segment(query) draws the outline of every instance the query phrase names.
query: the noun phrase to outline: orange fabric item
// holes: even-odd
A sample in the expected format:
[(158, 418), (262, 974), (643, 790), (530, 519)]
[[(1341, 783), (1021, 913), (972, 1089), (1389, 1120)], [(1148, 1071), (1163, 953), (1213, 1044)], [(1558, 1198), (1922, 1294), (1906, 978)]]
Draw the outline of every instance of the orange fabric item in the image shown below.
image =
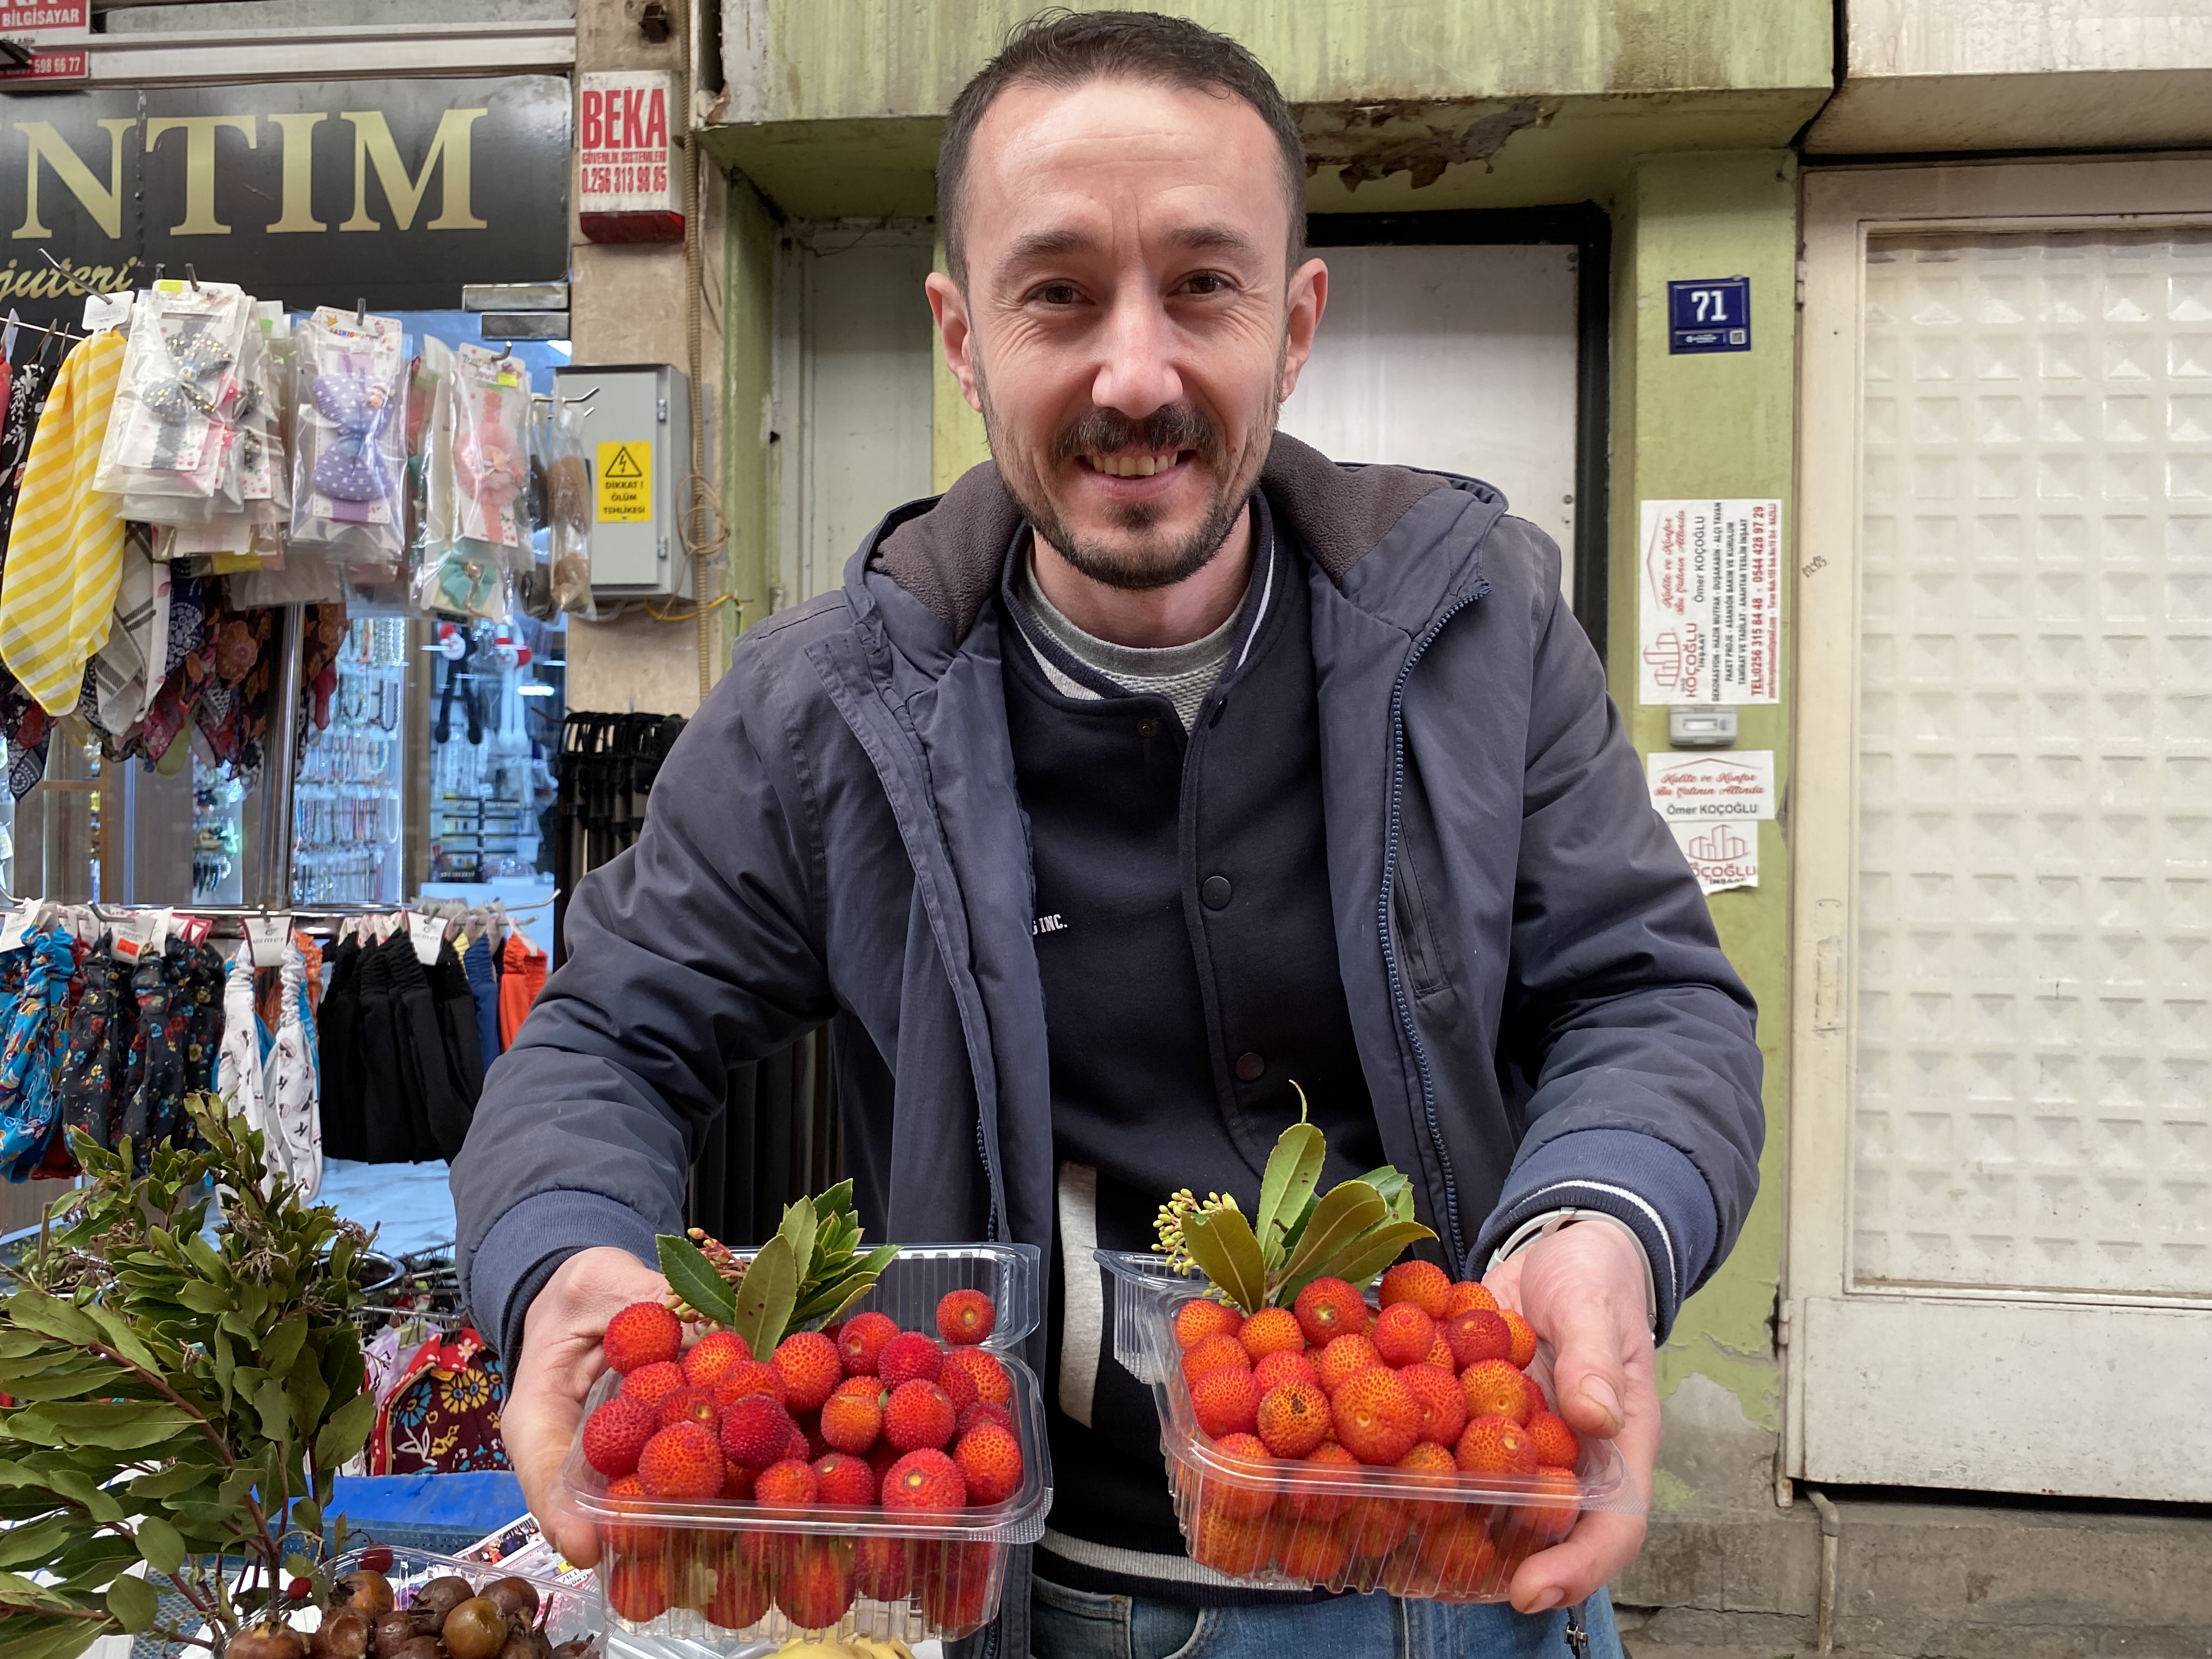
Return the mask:
[(520, 932), (511, 933), (505, 943), (499, 989), (499, 1027), (502, 1050), (511, 1048), (530, 1010), (547, 981), (548, 958), (544, 952), (537, 951)]

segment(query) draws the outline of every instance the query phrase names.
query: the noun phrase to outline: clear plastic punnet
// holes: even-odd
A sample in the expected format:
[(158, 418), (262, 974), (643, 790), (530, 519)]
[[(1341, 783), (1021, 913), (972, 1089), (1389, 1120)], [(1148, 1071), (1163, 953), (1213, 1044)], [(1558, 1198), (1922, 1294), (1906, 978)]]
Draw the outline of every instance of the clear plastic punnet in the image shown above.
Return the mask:
[[(540, 1602), (535, 1626), (554, 1648), (573, 1640), (599, 1637), (605, 1627), (598, 1583), (573, 1569), (559, 1575), (455, 1559), (412, 1548), (371, 1544), (349, 1550), (327, 1565), (332, 1581), (360, 1569), (381, 1572), (392, 1583), (394, 1609), (408, 1610), (422, 1587), (436, 1578), (458, 1576), (477, 1591), (500, 1577), (520, 1577), (537, 1591)], [(608, 1650), (602, 1641), (594, 1650), (604, 1656)], [(316, 1616), (311, 1612), (306, 1616), (311, 1628)]]
[[(980, 1289), (996, 1304), (995, 1328), (983, 1344), (1003, 1364), (1012, 1389), (1009, 1409), (1023, 1455), (1021, 1485), (1003, 1503), (940, 1515), (905, 1514), (872, 1506), (778, 1509), (747, 1501), (610, 1498), (607, 1480), (584, 1461), (580, 1431), (562, 1471), (577, 1509), (599, 1527), (602, 1546), (599, 1571), (612, 1629), (723, 1656), (748, 1653), (755, 1644), (809, 1635), (908, 1642), (963, 1637), (987, 1625), (998, 1611), (1010, 1547), (1040, 1538), (1053, 1492), (1038, 1380), (1012, 1352), (1039, 1322), (1039, 1253), (1030, 1245), (974, 1244), (904, 1246), (866, 1297), (847, 1313), (882, 1312), (902, 1329), (934, 1334), (937, 1304), (953, 1290)], [(586, 1400), (586, 1416), (617, 1392), (623, 1379), (610, 1371)]]
[[(1096, 1256), (1115, 1280), (1115, 1350), (1116, 1361), (1153, 1390), (1173, 1501), (1189, 1553), (1197, 1564), (1254, 1586), (1386, 1591), (1417, 1599), (1464, 1602), (1504, 1601), (1516, 1570), (1530, 1555), (1562, 1540), (1584, 1511), (1640, 1512), (1644, 1506), (1612, 1443), (1583, 1438), (1576, 1470), (1540, 1470), (1534, 1475), (1475, 1474), (1238, 1457), (1200, 1428), (1184, 1379), (1174, 1321), (1179, 1308), (1212, 1288), (1203, 1278), (1185, 1278), (1154, 1253), (1101, 1251)], [(1541, 1352), (1530, 1371), (1548, 1370)]]

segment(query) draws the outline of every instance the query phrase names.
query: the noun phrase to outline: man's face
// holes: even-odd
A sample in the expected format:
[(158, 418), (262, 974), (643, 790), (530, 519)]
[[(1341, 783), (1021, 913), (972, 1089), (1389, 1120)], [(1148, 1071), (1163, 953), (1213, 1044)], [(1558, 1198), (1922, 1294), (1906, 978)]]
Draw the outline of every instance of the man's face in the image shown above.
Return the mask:
[(1125, 589), (1158, 587), (1188, 577), (1218, 551), (1259, 476), (1279, 406), (1307, 357), (1325, 299), (1326, 270), (1317, 259), (1286, 273), (1291, 234), (1278, 151), (1266, 122), (1239, 98), (1134, 82), (1100, 79), (1073, 89), (1018, 84), (994, 101), (972, 139), (964, 193), (966, 288), (934, 275), (928, 284), (948, 362), (984, 418), (997, 467), (1039, 533), (1086, 576)]

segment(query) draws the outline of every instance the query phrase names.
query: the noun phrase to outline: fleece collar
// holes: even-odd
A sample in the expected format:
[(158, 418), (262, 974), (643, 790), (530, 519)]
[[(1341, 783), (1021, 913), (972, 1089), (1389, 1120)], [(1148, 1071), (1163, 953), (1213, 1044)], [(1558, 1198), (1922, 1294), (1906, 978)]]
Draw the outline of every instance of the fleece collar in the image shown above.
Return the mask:
[[(1472, 584), (1475, 547), (1505, 507), (1502, 494), (1480, 481), (1399, 466), (1339, 465), (1288, 434), (1276, 434), (1259, 482), (1279, 526), (1346, 596), (1412, 632), (1445, 592)], [(943, 496), (915, 502), (890, 514), (854, 560), (847, 581), (856, 606), (880, 613), (905, 654), (924, 660), (942, 658), (965, 639), (997, 587), (1024, 517), (992, 463), (969, 470)]]

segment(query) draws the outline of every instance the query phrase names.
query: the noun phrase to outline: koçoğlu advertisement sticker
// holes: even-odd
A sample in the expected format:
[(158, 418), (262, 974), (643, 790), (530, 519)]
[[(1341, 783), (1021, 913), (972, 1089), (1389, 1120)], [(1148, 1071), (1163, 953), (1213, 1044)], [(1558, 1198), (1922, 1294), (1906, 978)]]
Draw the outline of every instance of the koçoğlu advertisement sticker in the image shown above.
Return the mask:
[(1668, 826), (1691, 866), (1702, 891), (1706, 894), (1733, 889), (1759, 886), (1759, 824), (1755, 822), (1704, 821), (1672, 822)]
[(1781, 539), (1779, 501), (1771, 499), (1643, 501), (1639, 568), (1639, 702), (1647, 704), (1744, 704), (1778, 702)]
[(1654, 808), (1669, 823), (1773, 818), (1776, 815), (1773, 750), (1656, 752), (1647, 757), (1647, 780)]

